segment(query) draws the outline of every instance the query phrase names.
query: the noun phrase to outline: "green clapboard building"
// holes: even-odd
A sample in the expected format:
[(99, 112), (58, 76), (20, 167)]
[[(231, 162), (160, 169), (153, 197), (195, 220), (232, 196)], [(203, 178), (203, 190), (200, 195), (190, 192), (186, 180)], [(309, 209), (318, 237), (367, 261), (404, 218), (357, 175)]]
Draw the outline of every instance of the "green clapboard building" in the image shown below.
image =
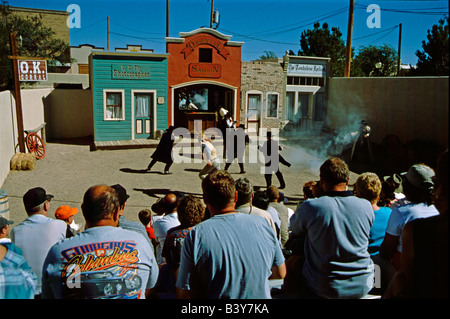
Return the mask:
[(167, 61), (168, 55), (162, 54), (121, 52), (93, 52), (90, 56), (90, 79), (93, 103), (94, 141), (116, 141), (154, 138), (157, 130), (164, 130), (168, 127), (167, 102), (167, 74), (168, 66)]

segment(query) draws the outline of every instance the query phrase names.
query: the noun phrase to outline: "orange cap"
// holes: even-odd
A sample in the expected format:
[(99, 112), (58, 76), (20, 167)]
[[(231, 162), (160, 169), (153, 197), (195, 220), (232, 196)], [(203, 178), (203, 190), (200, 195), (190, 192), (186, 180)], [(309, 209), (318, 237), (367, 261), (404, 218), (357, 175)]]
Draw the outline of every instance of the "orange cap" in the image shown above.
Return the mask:
[(78, 209), (75, 207), (71, 208), (71, 207), (67, 205), (63, 205), (58, 208), (55, 213), (55, 217), (58, 219), (65, 220), (74, 215), (78, 213)]

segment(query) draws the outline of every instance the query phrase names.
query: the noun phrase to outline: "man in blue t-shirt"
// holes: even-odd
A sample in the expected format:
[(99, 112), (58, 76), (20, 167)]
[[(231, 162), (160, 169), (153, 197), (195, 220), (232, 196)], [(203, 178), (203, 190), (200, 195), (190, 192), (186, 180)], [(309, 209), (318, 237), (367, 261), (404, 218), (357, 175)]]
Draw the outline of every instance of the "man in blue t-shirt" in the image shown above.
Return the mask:
[(186, 235), (183, 245), (177, 282), (177, 298), (244, 299), (270, 299), (269, 279), (279, 279), (284, 278), (286, 270), (283, 255), (278, 241), (272, 229), (264, 219), (257, 216), (236, 213), (235, 206), (237, 195), (233, 178), (225, 171), (218, 170), (210, 174), (202, 181), (203, 199), (212, 217), (196, 226)]
[(137, 232), (123, 229), (118, 226), (120, 211), (120, 204), (118, 195), (114, 188), (104, 185), (97, 185), (88, 189), (83, 197), (82, 209), (86, 222), (86, 230), (77, 234), (73, 237), (56, 243), (50, 250), (44, 262), (42, 281), (43, 298), (56, 299), (62, 299), (75, 298), (79, 299), (108, 298), (142, 299), (149, 296), (158, 279), (159, 270), (151, 246), (145, 237)]
[(326, 298), (361, 298), (369, 292), (373, 285), (374, 266), (368, 251), (368, 247), (370, 230), (374, 220), (374, 214), (370, 202), (364, 199), (353, 196), (352, 192), (347, 190), (350, 172), (346, 163), (339, 158), (331, 158), (324, 162), (320, 168), (320, 185), (325, 193), (320, 197), (305, 201), (296, 211), (289, 221), (293, 236), (305, 236), (304, 251), (305, 260), (302, 273), (303, 285), (303, 292), (308, 296)]

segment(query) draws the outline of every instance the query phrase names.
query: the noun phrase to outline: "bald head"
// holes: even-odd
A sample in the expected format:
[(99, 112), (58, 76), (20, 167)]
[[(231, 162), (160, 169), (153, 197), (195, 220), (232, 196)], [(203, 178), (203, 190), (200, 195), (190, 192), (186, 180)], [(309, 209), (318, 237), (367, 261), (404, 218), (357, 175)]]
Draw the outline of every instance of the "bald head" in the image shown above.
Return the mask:
[(178, 199), (176, 195), (172, 193), (168, 193), (163, 199), (163, 204), (166, 209), (167, 209), (166, 213), (170, 213), (174, 211), (176, 208)]
[(106, 185), (97, 185), (89, 188), (85, 193), (83, 198), (83, 202), (81, 206), (83, 213), (83, 215), (87, 223), (92, 224), (96, 224), (104, 220), (108, 220), (113, 219), (113, 215), (117, 210), (120, 206), (118, 195), (114, 188)]

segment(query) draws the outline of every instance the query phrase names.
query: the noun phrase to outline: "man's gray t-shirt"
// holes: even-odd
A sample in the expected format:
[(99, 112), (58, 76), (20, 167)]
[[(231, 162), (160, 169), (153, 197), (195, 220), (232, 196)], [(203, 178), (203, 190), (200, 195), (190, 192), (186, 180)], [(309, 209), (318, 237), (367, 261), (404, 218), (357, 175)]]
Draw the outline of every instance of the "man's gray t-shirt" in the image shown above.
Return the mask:
[[(78, 298), (124, 298), (128, 299), (145, 297), (145, 289), (152, 289), (157, 282), (159, 271), (154, 255), (153, 250), (144, 236), (134, 231), (126, 230), (119, 227), (103, 226), (90, 228), (72, 237), (61, 241), (51, 248), (44, 262), (42, 284), (43, 298), (57, 299)], [(80, 270), (81, 274), (75, 272)]]
[(256, 216), (233, 213), (235, 214), (216, 215), (194, 227), (187, 235), (184, 241), (181, 257), (181, 261), (176, 286), (185, 290), (194, 289), (203, 293), (203, 298), (220, 299), (271, 299), (268, 279), (271, 274), (271, 268), (283, 264), (284, 258), (279, 243), (273, 231), (265, 219)]
[(307, 200), (298, 208), (289, 221), (293, 236), (306, 236), (304, 248), (305, 260), (303, 271), (303, 275), (308, 285), (317, 295), (327, 298), (359, 298), (367, 294), (372, 285), (374, 267), (368, 251), (368, 241), (371, 227), (374, 220), (374, 213), (369, 201), (351, 195), (351, 192), (333, 192), (332, 196), (323, 196), (319, 198)]

